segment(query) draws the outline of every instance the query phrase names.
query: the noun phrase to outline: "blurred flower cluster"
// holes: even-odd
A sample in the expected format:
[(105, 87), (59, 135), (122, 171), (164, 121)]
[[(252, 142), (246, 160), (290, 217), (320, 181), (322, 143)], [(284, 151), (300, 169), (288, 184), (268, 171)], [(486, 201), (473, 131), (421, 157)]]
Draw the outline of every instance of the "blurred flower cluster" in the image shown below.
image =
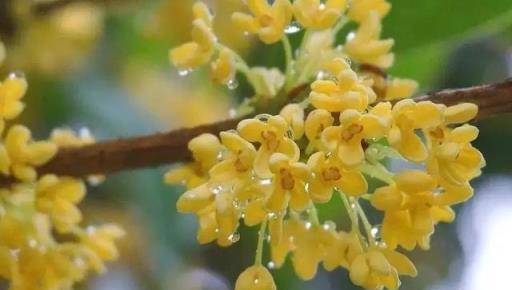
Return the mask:
[[(301, 279), (308, 280), (314, 278), (321, 263), (328, 272), (340, 267), (348, 270), (353, 283), (366, 289), (398, 289), (401, 275), (415, 276), (417, 272), (414, 265), (400, 250), (428, 249), (435, 226), (441, 222), (452, 222), (456, 216), (451, 207), (472, 197), (473, 190), (469, 182), (480, 174), (485, 162), (480, 152), (470, 144), (478, 137), (478, 128), (467, 124), (478, 114), (478, 106), (471, 104), (460, 104), (448, 107), (427, 101), (419, 102), (409, 99), (418, 85), (414, 81), (391, 77), (384, 71), (394, 64), (393, 39), (381, 39), (381, 22), (392, 6), (384, 0), (295, 0), (277, 0), (270, 3), (265, 0), (246, 0), (248, 10), (232, 13), (232, 21), (248, 35), (254, 35), (266, 45), (282, 41), (286, 64), (284, 68), (249, 67), (242, 57), (218, 40), (212, 23), (215, 16), (206, 4), (197, 1), (193, 6), (194, 19), (190, 41), (170, 51), (170, 60), (184, 75), (209, 64), (212, 81), (230, 87), (237, 83), (237, 73), (243, 74), (254, 90), (254, 95), (243, 104), (240, 113), (252, 113), (257, 115), (239, 122), (237, 129), (220, 133), (219, 137), (209, 134), (199, 136), (188, 143), (194, 161), (166, 174), (165, 179), (170, 184), (183, 183), (188, 190), (177, 201), (178, 212), (195, 214), (198, 219), (197, 239), (202, 244), (214, 242), (223, 247), (236, 243), (240, 237), (238, 231), (241, 221), (248, 226), (261, 226), (254, 264), (239, 275), (235, 290), (261, 289), (266, 290), (276, 289), (272, 276), (262, 261), (263, 243), (270, 243), (271, 265), (279, 268), (290, 255), (295, 272)], [(350, 225), (337, 225), (331, 221), (319, 219), (316, 206), (334, 201), (333, 194), (340, 195), (340, 208), (350, 216)], [(392, 173), (386, 166), (391, 159), (407, 160), (413, 167)], [(351, 21), (358, 29), (347, 34), (344, 44), (336, 43), (337, 35)], [(367, 210), (379, 211), (383, 216), (382, 225), (372, 225), (367, 217)], [(303, 31), (303, 38), (298, 47), (292, 46), (287, 35)]]
[(0, 190), (0, 276), (10, 282), (10, 289), (71, 289), (75, 283), (83, 280), (90, 271), (103, 272), (105, 268), (104, 262), (116, 259), (118, 255), (117, 247), (114, 242), (125, 234), (119, 227), (109, 224), (97, 226), (81, 227), (82, 215), (77, 206), (86, 195), (86, 185), (82, 180), (64, 176), (48, 175), (38, 176), (37, 169), (53, 158), (59, 147), (80, 146), (94, 142), (94, 138), (87, 134), (78, 135), (68, 129), (55, 130), (49, 141), (34, 141), (28, 128), (21, 125), (5, 125), (15, 120), (24, 109), (24, 105), (21, 100), (27, 90), (27, 83), (23, 75), (11, 74), (0, 85), (0, 131), (1, 135), (0, 152), (0, 167), (1, 177), (4, 183)]

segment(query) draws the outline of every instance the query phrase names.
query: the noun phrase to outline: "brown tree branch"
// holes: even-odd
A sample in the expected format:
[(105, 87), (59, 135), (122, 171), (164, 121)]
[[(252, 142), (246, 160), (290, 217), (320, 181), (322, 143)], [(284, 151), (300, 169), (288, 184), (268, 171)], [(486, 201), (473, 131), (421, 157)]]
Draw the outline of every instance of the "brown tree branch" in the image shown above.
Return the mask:
[[(38, 169), (38, 174), (46, 174), (51, 173), (61, 175), (80, 177), (92, 174), (108, 174), (126, 170), (149, 167), (154, 167), (166, 164), (190, 160), (191, 155), (187, 148), (188, 142), (193, 138), (203, 133), (219, 134), (219, 132), (235, 128), (240, 119), (230, 119), (224, 121), (192, 128), (181, 129), (165, 133), (161, 133), (139, 137), (106, 141), (77, 148), (62, 148), (50, 162)], [(419, 101), (429, 100), (438, 103), (449, 105), (465, 102), (470, 102), (479, 105), (480, 109), (477, 119), (482, 119), (501, 114), (512, 112), (512, 78), (505, 81), (493, 84), (460, 89), (453, 89), (430, 93), (416, 98)], [(5, 178), (0, 183), (8, 183)]]

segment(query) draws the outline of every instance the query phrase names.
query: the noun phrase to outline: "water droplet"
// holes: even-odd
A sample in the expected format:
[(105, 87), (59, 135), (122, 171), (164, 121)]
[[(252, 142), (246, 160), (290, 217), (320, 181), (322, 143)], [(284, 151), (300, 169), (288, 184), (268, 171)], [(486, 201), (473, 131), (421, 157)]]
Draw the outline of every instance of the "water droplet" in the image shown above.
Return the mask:
[(224, 156), (223, 151), (220, 151), (218, 152), (216, 157), (217, 161), (222, 161)]
[(272, 183), (272, 179), (270, 178), (268, 179), (264, 179), (260, 180), (260, 184), (263, 185), (271, 185)]
[(25, 74), (23, 72), (19, 71), (14, 71), (16, 72), (11, 72), (8, 76), (9, 79), (25, 79)]
[(236, 109), (234, 108), (230, 108), (228, 112), (228, 116), (231, 118), (233, 118), (237, 117), (238, 114)]
[(272, 117), (270, 114), (260, 114), (256, 116), (255, 117), (255, 118), (261, 121), (265, 122), (269, 121), (267, 120)]
[(10, 249), (9, 251), (11, 255), (11, 256), (16, 257), (18, 256), (21, 250), (17, 248), (15, 249)]
[(239, 84), (238, 80), (234, 79), (228, 81), (227, 86), (229, 90), (234, 90), (238, 88)]
[(332, 221), (326, 221), (323, 225), (323, 229), (326, 231), (335, 230), (336, 228), (336, 224)]
[(322, 80), (327, 78), (329, 74), (329, 73), (323, 70), (321, 70), (317, 73), (316, 78), (318, 80)]
[(267, 263), (267, 268), (271, 269), (275, 269), (275, 263), (272, 261), (271, 261)]
[(292, 21), (285, 29), (284, 32), (287, 34), (294, 34), (300, 31), (301, 29), (300, 25), (296, 21)]
[(380, 238), (381, 232), (381, 227), (380, 225), (377, 225), (373, 226), (370, 232), (373, 238), (377, 240), (381, 239)]
[(356, 33), (352, 31), (351, 33), (350, 31), (347, 35), (346, 40), (349, 41), (353, 40), (355, 38), (356, 34)]
[(322, 2), (319, 6), (319, 10), (324, 10), (326, 7), (327, 6), (323, 3)]
[(34, 248), (36, 248), (38, 244), (38, 242), (34, 239), (30, 239), (28, 243), (29, 247)]
[(275, 219), (277, 216), (278, 215), (274, 212), (268, 212), (267, 214), (267, 218), (271, 220), (271, 219)]
[(269, 243), (271, 242), (271, 235), (269, 234), (265, 236), (265, 240)]
[(219, 233), (220, 229), (219, 231), (219, 228), (216, 228), (214, 232), (217, 233)]
[(308, 222), (305, 223), (305, 228), (308, 230), (312, 228), (312, 223), (308, 221)]
[(257, 278), (254, 279), (254, 284), (258, 284), (259, 283), (259, 279)]
[(243, 34), (246, 38), (247, 37), (251, 34), (247, 31), (244, 31)]
[(245, 219), (246, 216), (245, 213), (242, 212), (240, 215), (241, 218), (244, 219)]
[(96, 231), (96, 227), (94, 226), (87, 226), (86, 229), (85, 228), (87, 234), (90, 235), (94, 234)]
[(182, 69), (184, 70), (179, 70), (178, 73), (180, 77), (185, 77), (192, 73), (192, 69)]
[(79, 268), (82, 268), (86, 266), (84, 259), (81, 257), (76, 257), (73, 259), (73, 263)]
[(233, 243), (235, 243), (239, 241), (240, 239), (240, 234), (238, 232), (234, 232), (236, 233), (231, 234), (228, 238), (229, 241)]
[(222, 192), (223, 191), (223, 187), (219, 185), (219, 186), (214, 187), (212, 190), (212, 192), (216, 195)]

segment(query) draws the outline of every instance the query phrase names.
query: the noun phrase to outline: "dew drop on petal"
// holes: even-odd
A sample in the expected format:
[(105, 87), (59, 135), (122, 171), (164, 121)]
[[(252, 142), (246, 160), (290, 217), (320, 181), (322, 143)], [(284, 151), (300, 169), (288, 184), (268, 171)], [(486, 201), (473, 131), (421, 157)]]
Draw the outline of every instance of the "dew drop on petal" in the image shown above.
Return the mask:
[(267, 263), (267, 268), (271, 269), (275, 269), (275, 263), (272, 261), (271, 261)]
[(184, 70), (179, 70), (178, 73), (180, 77), (185, 77), (192, 73), (192, 70), (190, 69), (182, 69)]
[(305, 228), (308, 230), (312, 228), (312, 223), (308, 221), (307, 223), (306, 221)]
[(233, 243), (235, 243), (239, 241), (240, 239), (240, 234), (238, 232), (234, 232), (236, 233), (231, 234), (228, 238), (229, 241)]
[(284, 32), (287, 34), (294, 34), (300, 31), (301, 29), (300, 25), (296, 21), (292, 21), (285, 29)]
[(239, 84), (238, 80), (234, 79), (230, 80), (229, 80), (227, 84), (227, 88), (230, 90), (234, 90), (238, 88)]

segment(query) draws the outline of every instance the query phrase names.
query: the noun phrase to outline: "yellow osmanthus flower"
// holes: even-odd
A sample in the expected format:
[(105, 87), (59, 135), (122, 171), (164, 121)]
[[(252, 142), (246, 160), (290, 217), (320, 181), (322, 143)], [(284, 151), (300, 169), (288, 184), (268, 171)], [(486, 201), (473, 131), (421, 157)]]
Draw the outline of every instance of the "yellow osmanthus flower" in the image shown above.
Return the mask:
[(27, 88), (27, 83), (24, 77), (18, 75), (13, 73), (6, 78), (3, 83), (0, 83), (0, 132), (3, 131), (3, 124), (4, 120), (10, 120), (14, 119), (21, 113), (24, 108), (24, 104), (19, 100), (25, 95)]
[(309, 169), (306, 164), (298, 162), (296, 158), (292, 159), (287, 155), (280, 153), (275, 153), (270, 158), (269, 162), (270, 166), (270, 170), (273, 174), (273, 191), (267, 202), (267, 208), (273, 212), (283, 212), (288, 206), (288, 202), (291, 209), (298, 211), (302, 211), (310, 204), (310, 199), (305, 186), (308, 181), (310, 173)]
[(103, 261), (111, 261), (117, 259), (119, 255), (118, 250), (115, 244), (115, 241), (123, 237), (125, 234), (124, 230), (117, 226), (112, 224), (108, 224), (97, 227), (90, 227), (86, 228), (85, 233), (81, 234), (82, 244), (96, 254), (99, 259)]
[(424, 161), (428, 156), (427, 148), (415, 131), (417, 129), (427, 129), (436, 127), (442, 124), (443, 120), (443, 114), (444, 106), (435, 104), (431, 102), (421, 102), (417, 103), (412, 100), (402, 100), (395, 105), (392, 112), (393, 118), (393, 122), (392, 127), (389, 133), (388, 139), (391, 145), (399, 151), (402, 156), (412, 161), (419, 162)]
[(361, 195), (367, 192), (368, 185), (366, 180), (360, 171), (356, 169), (346, 167), (338, 160), (336, 156), (327, 157), (323, 151), (312, 154), (308, 161), (308, 166), (313, 173), (313, 176), (309, 185), (309, 193), (314, 202), (319, 203), (324, 203), (329, 202), (332, 196), (333, 190), (338, 190), (352, 196), (356, 196)]
[(319, 109), (324, 109), (331, 112), (340, 112), (349, 109), (354, 109), (360, 111), (364, 111), (370, 103), (374, 101), (376, 96), (372, 89), (360, 79), (356, 73), (351, 68), (346, 59), (338, 58), (330, 64), (331, 69), (336, 77), (336, 81), (330, 80), (318, 80), (312, 83), (311, 87), (310, 100), (313, 106)]
[(394, 54), (390, 52), (394, 44), (394, 39), (389, 39), (381, 40), (380, 37), (382, 27), (380, 17), (377, 12), (372, 11), (369, 15), (368, 18), (361, 23), (356, 33), (348, 35), (346, 43), (344, 47), (344, 52), (348, 55), (355, 61), (362, 64), (369, 64), (386, 69), (392, 66), (394, 61)]
[(82, 181), (70, 178), (59, 178), (54, 175), (44, 175), (38, 182), (36, 190), (36, 207), (38, 211), (48, 214), (57, 231), (61, 233), (67, 233), (82, 220), (82, 214), (76, 206), (84, 197), (86, 193), (85, 186)]
[(352, 0), (350, 4), (349, 14), (348, 12), (349, 17), (355, 21), (360, 23), (366, 21), (370, 13), (374, 11), (382, 18), (386, 16), (391, 9), (391, 5), (385, 0)]
[(304, 122), (305, 115), (303, 107), (299, 104), (287, 104), (280, 112), (280, 116), (282, 116), (289, 125), (293, 133), (293, 139), (298, 140), (302, 138), (304, 134), (304, 126), (305, 120)]
[(387, 122), (382, 118), (374, 113), (362, 114), (354, 110), (347, 110), (340, 114), (340, 126), (332, 126), (325, 129), (322, 134), (321, 139), (328, 150), (337, 156), (344, 165), (351, 167), (359, 165), (364, 161), (364, 151), (361, 142), (362, 140), (382, 137), (386, 134), (388, 127)]
[(275, 68), (270, 69), (262, 67), (255, 67), (250, 69), (249, 80), (257, 96), (268, 98), (272, 98), (277, 95), (280, 90), (281, 90), (285, 83), (285, 76), (281, 72), (281, 71)]
[(235, 24), (246, 33), (257, 34), (260, 40), (267, 44), (271, 44), (280, 41), (284, 35), (285, 29), (289, 24), (292, 19), (293, 14), (292, 10), (292, 6), (289, 0), (276, 0), (272, 5), (266, 0), (247, 0), (247, 5), (252, 14), (253, 15), (240, 12), (236, 12), (231, 16)]
[(192, 41), (175, 48), (170, 51), (169, 56), (171, 61), (178, 69), (185, 70), (189, 70), (197, 68), (209, 62), (215, 50), (216, 38), (212, 30), (212, 16), (207, 6), (202, 2), (195, 2), (193, 9), (195, 19), (193, 22), (192, 37)]
[(236, 282), (235, 286), (235, 290), (277, 290), (276, 286), (272, 276), (268, 270), (264, 266), (260, 265), (255, 265), (248, 268), (243, 272), (241, 273)]
[(321, 135), (325, 128), (332, 126), (334, 122), (334, 119), (331, 113), (326, 110), (321, 109), (317, 109), (308, 114), (305, 123), (305, 134), (309, 141), (311, 146), (319, 150), (323, 150), (325, 149), (321, 141)]
[(263, 119), (249, 119), (241, 121), (238, 125), (238, 131), (243, 138), (250, 142), (255, 142), (260, 144), (255, 160), (254, 169), (257, 175), (263, 178), (267, 178), (272, 176), (269, 166), (269, 162), (270, 156), (274, 153), (281, 153), (287, 155), (293, 160), (298, 160), (300, 151), (297, 145), (292, 139), (288, 137), (288, 125), (285, 119), (280, 116), (270, 116)]
[(318, 29), (325, 29), (334, 25), (344, 13), (348, 5), (347, 0), (328, 0), (323, 3), (319, 0), (296, 0), (293, 4), (293, 9), (294, 15), (298, 22), (304, 27)]
[[(481, 168), (485, 166), (485, 161), (480, 151), (473, 147), (470, 142), (474, 141), (478, 136), (479, 131), (476, 127), (469, 125), (464, 125), (453, 129), (442, 129), (438, 128), (429, 135), (431, 139), (432, 147), (431, 152), (427, 164), (428, 171), (440, 178), (440, 181), (456, 185), (462, 185), (481, 174)], [(435, 135), (440, 134), (441, 136)]]
[(236, 63), (232, 52), (226, 48), (222, 48), (219, 53), (218, 59), (211, 63), (211, 69), (211, 73), (210, 73), (212, 81), (222, 84), (228, 84), (234, 80), (236, 72), (236, 66), (235, 68)]
[(60, 147), (78, 147), (86, 145), (94, 144), (96, 141), (95, 137), (91, 134), (89, 130), (85, 128), (81, 129), (78, 133), (70, 129), (64, 128), (60, 128), (58, 129), (54, 129), (51, 133), (50, 137), (50, 141), (54, 143)]
[(350, 267), (350, 279), (357, 285), (369, 290), (372, 289), (381, 289), (384, 287), (391, 290), (397, 289), (400, 285), (399, 275), (407, 275), (413, 277), (417, 275), (416, 269), (410, 260), (405, 256), (397, 252), (390, 250), (373, 247), (355, 258)]
[(192, 154), (195, 162), (177, 168), (166, 173), (165, 178), (166, 183), (170, 184), (174, 184), (183, 182), (189, 190), (190, 189), (204, 183), (208, 176), (208, 172), (218, 161), (219, 154), (221, 154), (222, 146), (220, 142), (216, 136), (209, 134), (204, 134), (195, 138), (189, 142), (188, 147)]
[(32, 140), (31, 133), (25, 126), (17, 125), (10, 128), (5, 139), (5, 147), (8, 158), (8, 168), (1, 168), (5, 172), (11, 172), (17, 178), (23, 181), (32, 181), (36, 179), (37, 175), (35, 167), (42, 165), (50, 160), (57, 153), (57, 146), (51, 142), (43, 141), (36, 142)]

